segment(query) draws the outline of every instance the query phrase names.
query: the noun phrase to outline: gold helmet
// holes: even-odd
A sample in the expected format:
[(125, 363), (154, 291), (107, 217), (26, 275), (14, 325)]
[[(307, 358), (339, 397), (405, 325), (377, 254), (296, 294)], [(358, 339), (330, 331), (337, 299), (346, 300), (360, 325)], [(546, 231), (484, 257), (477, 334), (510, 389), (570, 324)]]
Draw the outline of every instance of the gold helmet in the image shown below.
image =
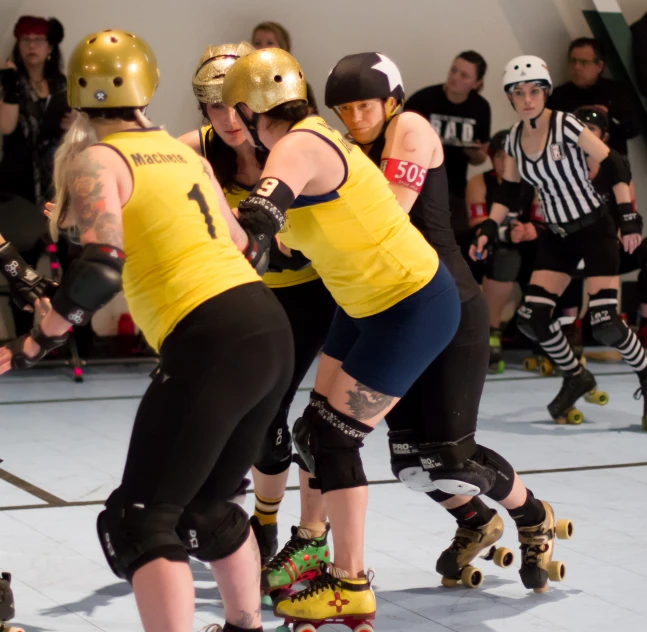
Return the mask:
[(194, 93), (200, 103), (213, 104), (222, 102), (222, 86), (225, 75), (238, 58), (245, 57), (256, 50), (250, 43), (243, 41), (238, 44), (226, 44), (219, 46), (209, 46), (202, 55), (192, 81)]
[(296, 59), (286, 51), (278, 48), (270, 48), (256, 51), (236, 61), (225, 77), (222, 89), (222, 101), (231, 108), (240, 103), (246, 104), (255, 114), (262, 114), (281, 104), (297, 100), (307, 101), (307, 87), (304, 73)]
[(68, 101), (71, 108), (106, 108), (143, 107), (149, 104), (159, 82), (159, 71), (155, 55), (149, 45), (142, 39), (128, 32), (117, 30), (105, 30), (87, 36), (77, 45), (70, 57), (68, 67)]

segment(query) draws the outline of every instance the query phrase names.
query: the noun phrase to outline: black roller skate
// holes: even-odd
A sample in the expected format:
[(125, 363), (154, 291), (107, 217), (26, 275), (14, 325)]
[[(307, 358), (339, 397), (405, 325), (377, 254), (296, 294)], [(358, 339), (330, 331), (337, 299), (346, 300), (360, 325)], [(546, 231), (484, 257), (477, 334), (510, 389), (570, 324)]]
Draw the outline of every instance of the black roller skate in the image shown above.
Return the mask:
[(641, 397), (643, 400), (643, 413), (641, 421), (641, 426), (643, 431), (647, 433), (647, 376), (643, 376), (640, 381), (640, 386), (634, 394), (634, 399), (639, 400)]
[(261, 525), (256, 516), (250, 517), (250, 525), (255, 535), (259, 548), (261, 556), (261, 565), (264, 566), (278, 553), (278, 524)]
[(11, 627), (5, 624), (15, 617), (15, 611), (13, 593), (10, 586), (11, 582), (11, 576), (9, 573), (3, 572), (0, 579), (0, 632), (25, 632), (21, 628)]
[(548, 412), (557, 424), (581, 424), (585, 416), (578, 410), (573, 406), (582, 395), (589, 404), (606, 405), (609, 399), (607, 392), (596, 390), (597, 384), (595, 378), (592, 373), (582, 366), (577, 374), (565, 374), (563, 378), (563, 384), (558, 394), (548, 406)]
[(490, 336), (489, 340), (490, 348), (489, 373), (492, 374), (499, 374), (503, 373), (505, 366), (502, 353), (501, 334), (501, 330), (490, 327)]

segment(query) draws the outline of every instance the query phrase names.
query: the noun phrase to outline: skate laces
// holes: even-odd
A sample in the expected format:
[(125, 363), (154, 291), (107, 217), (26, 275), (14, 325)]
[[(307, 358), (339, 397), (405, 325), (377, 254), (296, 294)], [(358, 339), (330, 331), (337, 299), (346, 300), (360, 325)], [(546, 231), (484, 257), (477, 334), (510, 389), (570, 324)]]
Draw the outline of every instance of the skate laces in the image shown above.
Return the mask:
[(637, 400), (641, 399), (643, 397), (647, 397), (647, 384), (643, 385), (642, 383), (635, 392), (633, 396), (634, 399)]
[(474, 530), (460, 526), (457, 530), (452, 542), (450, 546), (450, 550), (459, 551), (466, 549), (472, 543), (480, 541), (483, 535)]
[(265, 568), (268, 570), (274, 570), (282, 568), (284, 564), (290, 562), (292, 554), (297, 553), (310, 544), (313, 540), (307, 540), (297, 537), (295, 529), (293, 535), (280, 552), (271, 560), (266, 564)]
[(307, 599), (315, 595), (319, 594), (319, 591), (324, 591), (329, 588), (333, 588), (342, 585), (339, 580), (328, 572), (326, 562), (321, 562), (321, 574), (313, 579), (309, 587), (290, 597), (292, 602), (300, 601), (303, 599)]
[(539, 562), (539, 556), (549, 551), (551, 542), (553, 538), (553, 534), (552, 529), (545, 531), (540, 531), (529, 534), (519, 534), (522, 543), (520, 548), (524, 559), (524, 564), (528, 566), (536, 566)]

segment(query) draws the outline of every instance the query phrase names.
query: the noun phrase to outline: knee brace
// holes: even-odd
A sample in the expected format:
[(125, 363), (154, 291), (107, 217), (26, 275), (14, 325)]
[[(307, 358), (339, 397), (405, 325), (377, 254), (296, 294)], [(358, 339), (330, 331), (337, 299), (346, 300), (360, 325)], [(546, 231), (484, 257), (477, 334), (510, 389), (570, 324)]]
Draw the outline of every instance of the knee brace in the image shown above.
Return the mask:
[(486, 260), (486, 268), (485, 275), (492, 280), (502, 282), (512, 282), (517, 279), (521, 266), (521, 255), (518, 249), (497, 245), (494, 249), (492, 254)]
[(317, 409), (317, 417), (312, 419), (309, 444), (314, 462), (314, 472), (315, 478), (310, 481), (311, 488), (321, 490), (323, 494), (331, 491), (364, 486), (368, 485), (359, 451), (366, 436), (371, 432), (372, 428), (334, 409), (326, 402), (319, 405)]
[(248, 517), (244, 510), (237, 504), (230, 502), (198, 500), (193, 500), (185, 509), (180, 518), (177, 530), (178, 535), (183, 543), (185, 548), (192, 557), (204, 562), (213, 562), (224, 558), (236, 552), (248, 538), (250, 526)]
[(529, 285), (523, 303), (517, 311), (517, 326), (520, 331), (531, 340), (540, 343), (550, 339), (558, 329), (559, 325), (552, 322), (552, 313), (557, 302), (558, 296), (537, 285)]
[(268, 475), (276, 475), (281, 473), (288, 469), (292, 461), (292, 442), (286, 418), (282, 415), (275, 419), (266, 433), (264, 438), (259, 457), (254, 465), (257, 470), (263, 474)]
[(99, 514), (97, 521), (97, 531), (102, 548), (111, 569), (116, 576), (131, 582), (135, 572), (144, 565), (156, 559), (162, 558), (172, 561), (188, 561), (187, 550), (175, 530), (183, 508), (166, 504), (152, 505), (148, 506), (138, 503), (124, 503), (120, 501), (117, 492), (113, 493), (106, 502), (106, 509)]
[(627, 339), (627, 326), (620, 317), (617, 310), (617, 290), (613, 289), (602, 289), (597, 294), (589, 296), (589, 314), (591, 326), (591, 334), (595, 340), (605, 345), (614, 347), (619, 345)]
[(413, 491), (429, 493), (437, 490), (426, 471), (421, 466), (419, 454), (419, 439), (417, 433), (412, 430), (402, 430), (400, 431), (389, 431), (388, 436), (391, 459), (391, 468), (395, 477)]

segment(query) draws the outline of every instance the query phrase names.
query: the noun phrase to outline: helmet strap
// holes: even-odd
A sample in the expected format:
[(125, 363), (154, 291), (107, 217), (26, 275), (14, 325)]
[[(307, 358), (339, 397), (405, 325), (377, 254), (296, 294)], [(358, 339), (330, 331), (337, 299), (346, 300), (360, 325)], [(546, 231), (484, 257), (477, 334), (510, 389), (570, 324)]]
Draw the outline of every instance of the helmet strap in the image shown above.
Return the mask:
[(241, 104), (237, 104), (235, 107), (236, 112), (237, 112), (250, 133), (254, 142), (255, 148), (258, 150), (268, 152), (267, 148), (262, 143), (258, 134), (258, 128), (257, 126), (259, 118), (259, 114), (255, 113), (249, 118), (245, 115), (242, 109)]

